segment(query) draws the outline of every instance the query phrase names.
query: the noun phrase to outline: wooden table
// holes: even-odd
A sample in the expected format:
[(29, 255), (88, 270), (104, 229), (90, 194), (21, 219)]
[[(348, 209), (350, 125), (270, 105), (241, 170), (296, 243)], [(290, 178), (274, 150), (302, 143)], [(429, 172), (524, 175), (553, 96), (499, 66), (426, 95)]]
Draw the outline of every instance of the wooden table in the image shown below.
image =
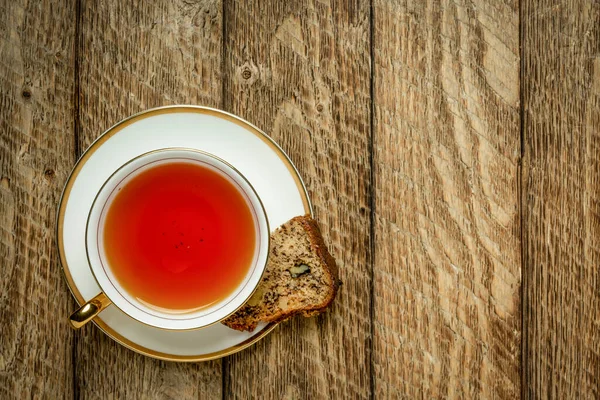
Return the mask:
[[(51, 1), (5, 0), (0, 4), (0, 398), (334, 398), (524, 398), (589, 399), (600, 398), (600, 3), (596, 0), (522, 0), (224, 1)], [(75, 161), (97, 136), (121, 118), (151, 107), (180, 103), (208, 105), (233, 112), (264, 129), (288, 152), (305, 179), (326, 239), (338, 260), (344, 285), (332, 310), (322, 317), (288, 321), (254, 347), (218, 361), (189, 364), (156, 361), (125, 349), (91, 326), (75, 333), (65, 319), (75, 305), (62, 276), (55, 246), (55, 216), (61, 190)]]

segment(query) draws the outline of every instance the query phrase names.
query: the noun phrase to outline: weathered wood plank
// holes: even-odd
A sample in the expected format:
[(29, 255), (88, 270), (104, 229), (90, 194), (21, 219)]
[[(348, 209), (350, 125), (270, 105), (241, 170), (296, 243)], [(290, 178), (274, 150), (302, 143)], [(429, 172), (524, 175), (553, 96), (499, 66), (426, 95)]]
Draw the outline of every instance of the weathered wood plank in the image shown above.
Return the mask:
[[(82, 150), (107, 128), (126, 116), (151, 107), (172, 104), (198, 104), (220, 107), (222, 102), (221, 67), (222, 33), (222, 4), (218, 1), (116, 1), (83, 1), (80, 20), (79, 95), (80, 122), (79, 143)], [(133, 353), (114, 342), (92, 326), (83, 329), (77, 344), (76, 372), (78, 388), (82, 398), (221, 398), (221, 361), (191, 364), (180, 364), (158, 361)]]
[(227, 359), (225, 397), (243, 398), (368, 398), (370, 394), (370, 256), (369, 243), (370, 183), (369, 154), (370, 132), (370, 73), (369, 2), (325, 1), (260, 1), (226, 2), (225, 33), (226, 108), (256, 124), (278, 141), (295, 162), (306, 181), (324, 235), (338, 261), (344, 284), (332, 309), (323, 316), (311, 319), (298, 318), (279, 327), (267, 338), (248, 350)]
[(375, 177), (374, 356), (374, 393), (376, 398), (517, 398), (520, 392), (521, 289), (520, 230), (518, 165), (520, 154), (519, 79), (519, 18), (517, 1), (408, 0), (404, 1), (374, 0), (374, 105)]
[(56, 398), (71, 397), (73, 392), (72, 360), (73, 334), (65, 319), (73, 305), (62, 275), (55, 245), (55, 226), (56, 210), (61, 191), (75, 158), (73, 121), (74, 31), (75, 4), (62, 1), (13, 1), (0, 3), (0, 398)]
[(524, 373), (526, 398), (587, 399), (600, 398), (600, 51), (600, 3), (596, 1), (572, 0), (561, 2), (523, 0), (522, 5), (522, 72), (524, 144), (523, 188), (524, 270)]

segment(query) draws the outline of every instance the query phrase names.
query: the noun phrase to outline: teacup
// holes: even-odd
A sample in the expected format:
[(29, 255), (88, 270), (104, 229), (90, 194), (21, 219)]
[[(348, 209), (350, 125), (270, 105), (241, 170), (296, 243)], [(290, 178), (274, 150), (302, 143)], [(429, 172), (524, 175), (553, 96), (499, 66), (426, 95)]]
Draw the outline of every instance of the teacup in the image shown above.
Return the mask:
[[(108, 178), (97, 195), (90, 210), (87, 223), (85, 243), (90, 268), (101, 291), (71, 315), (70, 322), (74, 328), (79, 328), (89, 322), (105, 308), (114, 306), (135, 320), (154, 327), (172, 330), (185, 330), (202, 328), (223, 320), (238, 309), (250, 298), (261, 279), (266, 266), (269, 250), (269, 228), (267, 216), (259, 197), (249, 182), (231, 165), (218, 157), (198, 150), (179, 148), (167, 148), (143, 154), (124, 164)], [(218, 223), (218, 215), (228, 215), (229, 230), (222, 231), (213, 226), (220, 236), (211, 243), (210, 235), (206, 240), (199, 236), (179, 240), (172, 236), (183, 232), (161, 232), (146, 228), (134, 230), (137, 214), (144, 215), (136, 208), (132, 208), (133, 218), (127, 212), (122, 220), (122, 231), (114, 231), (114, 224), (121, 223), (111, 210), (120, 207), (127, 211), (127, 204), (121, 199), (135, 187), (143, 187), (142, 182), (164, 182), (166, 194), (175, 183), (154, 178), (150, 174), (160, 170), (165, 174), (167, 169), (176, 167), (192, 170), (197, 168), (216, 182), (221, 179), (227, 182), (212, 187), (233, 187), (250, 214), (240, 214), (244, 212), (239, 205), (227, 212), (226, 206), (213, 203), (206, 215)], [(131, 243), (144, 242), (146, 235), (151, 236), (150, 242), (161, 248), (174, 244), (173, 250), (155, 261), (150, 256), (141, 258), (139, 270), (123, 272), (124, 267), (118, 265), (121, 259), (113, 255), (113, 247), (119, 247), (131, 237)], [(219, 274), (227, 272), (230, 266), (225, 264), (236, 254), (226, 246), (228, 240), (232, 243), (247, 242), (244, 259), (247, 264), (237, 277), (227, 278), (233, 281), (231, 290), (220, 297), (215, 288), (221, 283)], [(183, 285), (189, 290), (194, 284), (194, 279), (201, 283), (206, 292), (215, 292), (208, 303), (192, 307), (170, 307), (168, 291), (181, 298), (177, 285)], [(147, 270), (157, 269), (157, 273), (164, 274), (165, 292), (161, 292), (160, 302), (144, 296), (143, 291), (133, 292), (137, 279), (146, 280), (144, 262), (148, 262)], [(254, 234), (241, 237), (231, 230), (232, 218), (245, 218), (249, 215), (248, 221)], [(188, 208), (177, 218), (178, 211), (164, 205), (165, 215), (175, 215), (173, 224), (180, 217), (180, 223), (197, 232), (201, 231), (189, 222), (190, 203), (184, 201)], [(204, 188), (201, 180), (192, 182), (196, 195), (203, 193)], [(130, 232), (138, 232), (132, 236), (122, 236), (116, 243), (112, 235)], [(207, 267), (209, 258), (214, 263), (209, 277)], [(153, 198), (140, 202), (140, 208), (144, 208)], [(131, 255), (120, 250), (126, 260)], [(159, 254), (160, 250), (152, 249), (152, 254)], [(189, 301), (184, 295), (181, 301)], [(174, 175), (172, 181), (178, 181)], [(204, 280), (203, 271), (207, 273)]]

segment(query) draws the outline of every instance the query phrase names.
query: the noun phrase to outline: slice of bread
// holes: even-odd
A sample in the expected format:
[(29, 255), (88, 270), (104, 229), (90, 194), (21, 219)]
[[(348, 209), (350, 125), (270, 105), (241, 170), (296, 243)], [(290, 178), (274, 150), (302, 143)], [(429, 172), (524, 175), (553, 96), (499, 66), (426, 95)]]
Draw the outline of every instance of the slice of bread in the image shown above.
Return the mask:
[(243, 307), (221, 322), (230, 328), (242, 331), (253, 331), (260, 322), (280, 322), (298, 314), (306, 316), (316, 315), (328, 307), (335, 297), (339, 284), (336, 264), (326, 247), (316, 221), (309, 216), (298, 216), (287, 222), (271, 234), (271, 244), (269, 258), (263, 277), (255, 292)]

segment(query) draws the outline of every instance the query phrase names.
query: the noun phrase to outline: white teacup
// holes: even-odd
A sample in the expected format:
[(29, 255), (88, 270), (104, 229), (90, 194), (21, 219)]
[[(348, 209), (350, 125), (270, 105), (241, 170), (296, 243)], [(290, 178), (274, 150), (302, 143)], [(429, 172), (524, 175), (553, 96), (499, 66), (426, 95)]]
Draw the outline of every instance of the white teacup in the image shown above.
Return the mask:
[[(86, 232), (86, 250), (91, 270), (101, 290), (99, 294), (90, 300), (71, 315), (70, 322), (74, 328), (79, 328), (91, 320), (101, 311), (112, 304), (134, 319), (145, 324), (159, 328), (174, 330), (184, 330), (202, 328), (220, 321), (235, 312), (250, 298), (260, 281), (266, 266), (269, 250), (269, 227), (266, 213), (258, 196), (248, 181), (232, 166), (223, 160), (210, 154), (198, 150), (178, 148), (168, 148), (154, 151), (141, 155), (121, 166), (104, 184), (95, 198), (88, 217)], [(253, 215), (256, 237), (254, 256), (248, 271), (240, 284), (230, 295), (218, 302), (201, 309), (186, 313), (172, 312), (149, 307), (128, 293), (119, 283), (110, 267), (103, 246), (103, 222), (110, 204), (120, 187), (125, 185), (138, 174), (161, 163), (172, 163), (183, 162), (197, 163), (219, 173), (237, 187), (245, 199)]]

